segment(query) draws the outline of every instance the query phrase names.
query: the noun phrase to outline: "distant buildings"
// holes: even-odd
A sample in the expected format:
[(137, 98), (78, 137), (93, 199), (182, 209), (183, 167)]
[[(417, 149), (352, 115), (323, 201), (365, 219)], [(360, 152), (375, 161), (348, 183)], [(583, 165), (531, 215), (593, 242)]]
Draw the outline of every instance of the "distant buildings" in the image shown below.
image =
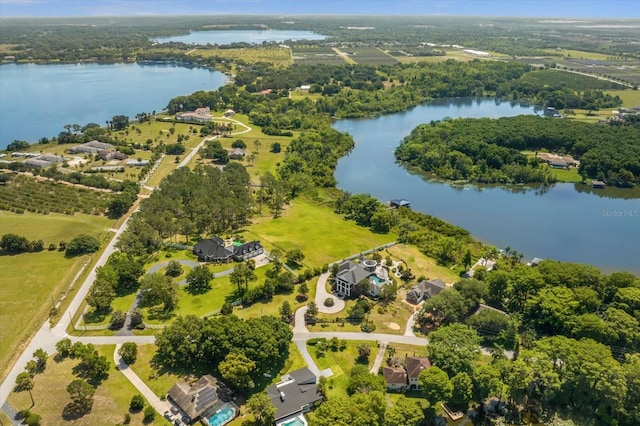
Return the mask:
[(51, 166), (55, 164), (61, 163), (65, 161), (64, 157), (51, 154), (42, 154), (28, 159), (24, 161), (24, 164), (30, 167), (39, 168), (43, 168)]
[(89, 154), (94, 155), (102, 151), (106, 151), (110, 150), (114, 147), (112, 144), (101, 142), (95, 140), (86, 143), (69, 148), (68, 152), (74, 154)]

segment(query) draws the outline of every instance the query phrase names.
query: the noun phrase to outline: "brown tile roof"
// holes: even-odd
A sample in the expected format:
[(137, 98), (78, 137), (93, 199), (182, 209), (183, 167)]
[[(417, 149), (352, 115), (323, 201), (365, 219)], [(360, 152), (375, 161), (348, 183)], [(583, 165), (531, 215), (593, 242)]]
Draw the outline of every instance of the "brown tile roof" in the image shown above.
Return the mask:
[(406, 356), (405, 362), (406, 366), (407, 374), (410, 379), (414, 379), (418, 377), (421, 371), (432, 366), (429, 359), (425, 357)]
[(398, 384), (407, 385), (407, 374), (403, 367), (399, 367), (395, 368), (389, 367), (383, 367), (383, 376), (387, 384), (391, 385), (392, 384)]
[(216, 380), (212, 375), (206, 375), (201, 377), (197, 383), (191, 386), (185, 383), (177, 383), (169, 390), (168, 395), (180, 408), (186, 414), (194, 421), (207, 409), (213, 406), (218, 400)]

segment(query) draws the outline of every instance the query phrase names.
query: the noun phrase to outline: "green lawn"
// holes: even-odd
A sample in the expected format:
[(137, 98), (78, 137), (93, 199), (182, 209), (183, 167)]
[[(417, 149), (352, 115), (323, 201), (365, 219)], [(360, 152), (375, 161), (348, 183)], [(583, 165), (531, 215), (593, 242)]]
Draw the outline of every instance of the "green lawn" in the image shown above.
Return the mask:
[(631, 107), (640, 106), (640, 90), (617, 90), (615, 91), (606, 91), (604, 92), (613, 96), (618, 96), (622, 99), (623, 103), (622, 107)]
[(577, 168), (571, 168), (567, 170), (561, 169), (550, 169), (551, 174), (559, 181), (562, 182), (577, 183), (582, 182), (582, 177), (578, 173)]
[[(337, 351), (327, 350), (323, 356), (318, 357), (316, 347), (311, 345), (307, 345), (309, 352), (320, 370), (330, 368), (334, 374), (328, 378), (328, 397), (330, 398), (339, 395), (346, 395), (346, 389), (348, 382), (348, 376), (351, 369), (357, 364), (366, 364), (369, 369), (372, 366), (378, 350), (375, 343), (370, 341), (346, 341), (346, 348), (342, 351)], [(372, 349), (367, 363), (358, 360), (358, 354), (357, 345), (364, 343), (371, 346)]]
[[(111, 365), (107, 378), (97, 387), (91, 412), (76, 420), (66, 421), (62, 416), (63, 409), (70, 401), (66, 388), (69, 383), (76, 378), (72, 371), (73, 367), (78, 364), (78, 360), (66, 359), (57, 363), (53, 358), (49, 358), (45, 371), (35, 376), (33, 394), (35, 405), (31, 410), (42, 416), (42, 424), (47, 425), (67, 424), (86, 425), (112, 425), (123, 422), (125, 413), (127, 413), (131, 397), (138, 392), (122, 373), (114, 369), (113, 356), (115, 346), (111, 345), (97, 347), (98, 353), (107, 357)], [(27, 409), (32, 405), (28, 392), (11, 393), (9, 397), (10, 404), (17, 410)], [(136, 413), (131, 416), (131, 425), (142, 425), (143, 413)], [(152, 424), (159, 425), (167, 424), (160, 412)]]
[(396, 240), (396, 234), (376, 234), (347, 220), (336, 214), (329, 208), (297, 197), (288, 207), (280, 218), (274, 219), (270, 216), (264, 216), (256, 218), (251, 226), (247, 227), (243, 237), (247, 239), (258, 239), (269, 249), (277, 247), (284, 251), (294, 248), (300, 249), (305, 254), (304, 267), (318, 267)]
[(386, 253), (390, 254), (393, 260), (404, 260), (413, 273), (417, 277), (423, 276), (429, 279), (439, 278), (448, 283), (452, 283), (457, 282), (460, 278), (455, 272), (448, 268), (438, 265), (435, 260), (423, 254), (418, 247), (411, 245), (399, 244), (389, 248), (382, 255), (384, 259)]
[[(5, 369), (12, 364), (19, 351), (17, 350), (45, 320), (53, 303), (57, 303), (82, 266), (90, 257), (65, 258), (63, 252), (46, 250), (38, 253), (26, 253), (8, 256), (0, 256), (0, 268), (2, 275), (0, 290), (0, 339), (3, 343), (0, 347), (0, 376), (4, 377)], [(46, 247), (50, 243), (57, 243), (61, 240), (69, 241), (80, 233), (87, 233), (98, 236), (104, 241), (110, 234), (105, 230), (113, 225), (113, 221), (101, 216), (80, 215), (70, 216), (58, 214), (42, 215), (26, 213), (21, 215), (0, 211), (0, 235), (13, 232), (32, 240), (43, 239)]]

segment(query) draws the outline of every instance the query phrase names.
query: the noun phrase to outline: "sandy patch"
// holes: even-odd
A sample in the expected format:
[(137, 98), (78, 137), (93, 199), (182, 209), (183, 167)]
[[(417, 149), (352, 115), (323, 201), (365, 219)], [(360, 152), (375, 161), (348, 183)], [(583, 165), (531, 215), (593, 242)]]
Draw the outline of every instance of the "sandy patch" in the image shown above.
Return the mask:
[(390, 329), (395, 330), (400, 330), (400, 326), (396, 323), (392, 322), (388, 323), (386, 323), (384, 324), (390, 328)]

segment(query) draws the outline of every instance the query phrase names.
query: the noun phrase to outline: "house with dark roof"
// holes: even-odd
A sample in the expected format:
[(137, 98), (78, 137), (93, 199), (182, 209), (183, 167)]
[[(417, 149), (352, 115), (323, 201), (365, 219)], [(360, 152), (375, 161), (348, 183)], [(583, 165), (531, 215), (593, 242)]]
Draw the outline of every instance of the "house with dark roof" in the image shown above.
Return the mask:
[(273, 420), (277, 423), (284, 419), (302, 414), (310, 411), (315, 402), (322, 400), (323, 396), (318, 389), (317, 383), (317, 378), (313, 372), (306, 367), (282, 376), (280, 382), (270, 386), (265, 390), (276, 410)]
[(336, 291), (347, 296), (355, 295), (357, 286), (362, 280), (369, 280), (369, 285), (368, 294), (374, 297), (378, 297), (383, 286), (389, 283), (388, 271), (382, 267), (374, 260), (366, 259), (361, 262), (361, 264), (351, 261), (346, 261), (338, 265), (338, 271), (336, 275)]
[(177, 383), (168, 391), (167, 398), (171, 401), (190, 419), (192, 423), (197, 421), (205, 411), (213, 407), (219, 402), (217, 381), (212, 375), (206, 375), (201, 377), (197, 383), (191, 386), (186, 383)]
[(446, 288), (446, 284), (442, 280), (438, 279), (434, 279), (429, 281), (425, 280), (420, 281), (418, 284), (414, 285), (406, 295), (406, 299), (409, 303), (416, 304), (420, 303), (421, 301), (439, 294), (442, 290)]
[(193, 253), (197, 255), (200, 261), (205, 262), (226, 263), (233, 260), (240, 261), (246, 260), (257, 256), (265, 252), (259, 240), (240, 244), (236, 243), (227, 244), (224, 240), (214, 235), (212, 238), (198, 242), (193, 249)]
[(422, 371), (431, 367), (431, 364), (429, 359), (425, 357), (407, 356), (405, 358), (405, 364), (401, 367), (383, 367), (382, 372), (384, 378), (387, 385), (387, 389), (399, 391), (404, 390), (417, 390), (421, 389), (420, 385), (418, 381), (419, 376)]

